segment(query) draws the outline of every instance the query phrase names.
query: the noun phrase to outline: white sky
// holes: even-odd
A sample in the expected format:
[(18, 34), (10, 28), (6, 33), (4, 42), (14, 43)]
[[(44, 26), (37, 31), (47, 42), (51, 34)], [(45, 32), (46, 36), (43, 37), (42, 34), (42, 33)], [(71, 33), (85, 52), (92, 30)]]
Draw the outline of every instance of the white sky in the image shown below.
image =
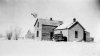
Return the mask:
[(14, 28), (17, 27), (21, 28), (24, 33), (27, 33), (25, 32), (29, 29), (33, 29), (34, 26), (33, 26), (36, 19), (33, 16), (29, 15), (33, 12), (38, 13), (38, 17), (44, 18), (48, 18), (53, 17), (54, 20), (61, 20), (65, 22), (66, 23), (71, 23), (73, 18), (75, 17), (86, 29), (86, 30), (90, 32), (92, 37), (93, 37), (97, 40), (100, 40), (100, 33), (99, 35), (100, 31), (100, 6), (96, 3), (98, 3), (97, 0), (0, 0), (0, 33), (5, 33), (5, 32)]

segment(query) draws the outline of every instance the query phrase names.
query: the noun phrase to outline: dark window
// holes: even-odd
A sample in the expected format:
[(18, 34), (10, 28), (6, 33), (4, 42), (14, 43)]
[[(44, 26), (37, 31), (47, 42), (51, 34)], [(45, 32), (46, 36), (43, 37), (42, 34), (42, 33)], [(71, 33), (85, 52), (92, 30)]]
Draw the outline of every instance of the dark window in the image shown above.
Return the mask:
[(39, 23), (38, 21), (37, 27), (39, 27)]
[(60, 31), (60, 34), (62, 34), (62, 31)]
[(39, 31), (37, 31), (37, 37), (39, 37)]
[(78, 31), (75, 31), (75, 38), (78, 38)]

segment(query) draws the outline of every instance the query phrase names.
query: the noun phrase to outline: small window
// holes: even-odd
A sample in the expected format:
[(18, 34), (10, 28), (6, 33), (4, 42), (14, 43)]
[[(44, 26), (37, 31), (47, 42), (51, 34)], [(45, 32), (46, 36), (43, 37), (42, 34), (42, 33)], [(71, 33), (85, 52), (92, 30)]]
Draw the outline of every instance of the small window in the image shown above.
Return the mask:
[(38, 21), (37, 27), (39, 27), (39, 23)]
[(78, 38), (78, 31), (75, 31), (75, 38)]
[(60, 34), (62, 34), (62, 31), (60, 31)]
[(39, 31), (37, 31), (37, 37), (39, 37)]

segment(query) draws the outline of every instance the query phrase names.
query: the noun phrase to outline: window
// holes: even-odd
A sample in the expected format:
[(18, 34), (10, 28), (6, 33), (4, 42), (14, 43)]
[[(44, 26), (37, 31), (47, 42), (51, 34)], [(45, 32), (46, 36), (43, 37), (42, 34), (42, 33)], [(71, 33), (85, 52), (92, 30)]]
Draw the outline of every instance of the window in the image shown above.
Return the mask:
[(38, 21), (37, 27), (39, 27), (39, 23)]
[(39, 37), (39, 31), (37, 31), (37, 37)]
[(60, 34), (62, 34), (62, 31), (60, 31)]
[(78, 31), (75, 31), (75, 38), (78, 38)]

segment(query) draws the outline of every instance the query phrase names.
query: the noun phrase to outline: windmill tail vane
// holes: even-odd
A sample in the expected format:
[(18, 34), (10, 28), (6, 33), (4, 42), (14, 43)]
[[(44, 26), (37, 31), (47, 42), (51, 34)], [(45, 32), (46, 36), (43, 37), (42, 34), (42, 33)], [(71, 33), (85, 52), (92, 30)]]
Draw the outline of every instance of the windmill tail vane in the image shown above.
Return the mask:
[(37, 13), (31, 13), (31, 15), (35, 18), (37, 18)]

